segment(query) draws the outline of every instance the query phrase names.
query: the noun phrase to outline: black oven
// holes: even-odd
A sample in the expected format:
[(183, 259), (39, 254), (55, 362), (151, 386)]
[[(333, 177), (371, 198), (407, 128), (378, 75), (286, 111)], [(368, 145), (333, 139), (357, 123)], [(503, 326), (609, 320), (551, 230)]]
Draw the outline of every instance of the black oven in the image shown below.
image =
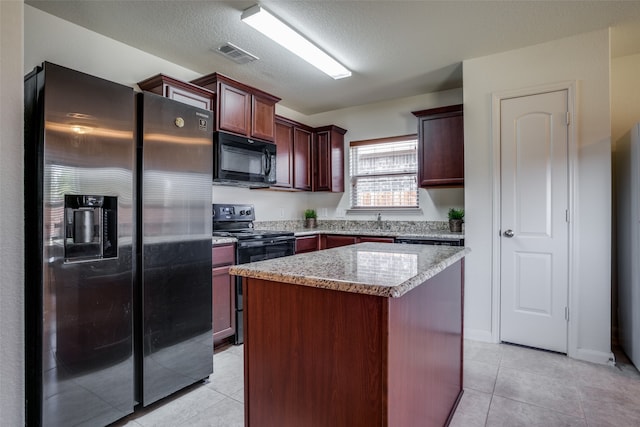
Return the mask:
[(237, 264), (242, 264), (292, 255), (295, 253), (295, 237), (284, 236), (273, 238), (266, 238), (251, 240), (239, 240), (236, 247), (237, 257)]
[[(272, 230), (257, 230), (252, 227), (255, 216), (253, 205), (213, 204), (213, 236), (219, 236), (232, 237), (236, 239), (236, 264), (242, 264), (293, 255), (295, 251), (295, 237), (293, 232)], [(242, 277), (236, 277), (235, 282), (236, 310), (236, 334), (234, 338), (234, 344), (243, 344), (243, 302)]]
[[(236, 256), (237, 264), (241, 264), (276, 258), (293, 255), (295, 252), (295, 238), (293, 234), (289, 236), (282, 236), (271, 238), (267, 237), (263, 238), (244, 240), (240, 237), (236, 245)], [(235, 277), (236, 295), (236, 334), (234, 340), (235, 344), (243, 344), (243, 300), (242, 277)]]
[(214, 161), (213, 182), (228, 183), (255, 187), (268, 186), (276, 182), (276, 145), (272, 143), (238, 136), (217, 131), (214, 135)]

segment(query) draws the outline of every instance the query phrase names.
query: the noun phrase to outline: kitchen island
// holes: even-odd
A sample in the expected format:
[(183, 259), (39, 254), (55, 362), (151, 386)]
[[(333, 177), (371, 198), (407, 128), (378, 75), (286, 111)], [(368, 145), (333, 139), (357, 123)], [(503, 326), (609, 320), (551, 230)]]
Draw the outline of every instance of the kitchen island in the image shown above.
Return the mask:
[(462, 394), (462, 317), (464, 258), (467, 248), (383, 243), (363, 243), (349, 246), (230, 267), (230, 273), (243, 277), (245, 329), (245, 425), (252, 427), (277, 426), (368, 426), (442, 426), (447, 424)]

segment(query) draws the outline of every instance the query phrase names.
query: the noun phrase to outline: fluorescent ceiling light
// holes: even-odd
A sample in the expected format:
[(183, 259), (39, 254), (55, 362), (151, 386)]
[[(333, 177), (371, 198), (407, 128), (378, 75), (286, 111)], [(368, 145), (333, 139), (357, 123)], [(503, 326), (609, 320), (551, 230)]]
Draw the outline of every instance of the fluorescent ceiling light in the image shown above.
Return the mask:
[(243, 12), (241, 16), (241, 20), (324, 72), (335, 79), (339, 79), (351, 76), (351, 72), (316, 46), (303, 37), (298, 33), (264, 9), (260, 5), (256, 4)]

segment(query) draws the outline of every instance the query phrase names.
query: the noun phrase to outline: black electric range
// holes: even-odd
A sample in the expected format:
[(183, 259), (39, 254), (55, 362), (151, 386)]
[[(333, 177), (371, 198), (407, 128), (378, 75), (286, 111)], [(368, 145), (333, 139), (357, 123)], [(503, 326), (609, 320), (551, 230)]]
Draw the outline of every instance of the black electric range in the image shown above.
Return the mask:
[[(290, 231), (258, 230), (254, 228), (255, 212), (253, 205), (225, 204), (212, 204), (212, 213), (213, 236), (237, 238), (236, 249), (236, 263), (241, 264), (293, 255), (295, 252), (295, 238), (294, 233)], [(236, 335), (234, 340), (235, 344), (243, 344), (243, 322), (242, 279), (237, 276), (235, 285), (236, 289)]]

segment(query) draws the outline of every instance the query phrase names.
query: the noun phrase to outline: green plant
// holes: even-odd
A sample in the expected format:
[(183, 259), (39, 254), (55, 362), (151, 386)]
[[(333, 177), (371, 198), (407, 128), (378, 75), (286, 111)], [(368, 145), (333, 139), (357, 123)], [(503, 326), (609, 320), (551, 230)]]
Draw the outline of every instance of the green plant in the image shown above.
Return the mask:
[(464, 209), (460, 209), (451, 208), (448, 212), (448, 218), (451, 220), (463, 220), (465, 213), (464, 214)]
[(317, 215), (315, 209), (306, 209), (304, 213), (305, 220), (306, 219), (318, 218), (317, 217)]

